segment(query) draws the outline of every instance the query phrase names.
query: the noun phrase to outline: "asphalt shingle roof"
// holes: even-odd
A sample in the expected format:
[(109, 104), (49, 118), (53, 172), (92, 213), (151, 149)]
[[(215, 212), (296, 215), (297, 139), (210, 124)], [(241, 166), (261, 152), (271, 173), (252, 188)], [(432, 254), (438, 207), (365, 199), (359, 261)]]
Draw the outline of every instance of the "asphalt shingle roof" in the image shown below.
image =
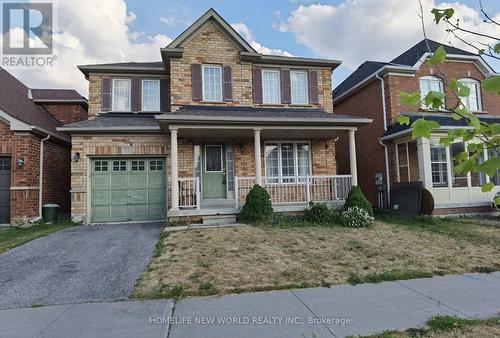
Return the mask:
[(389, 63), (382, 62), (370, 61), (366, 61), (362, 64), (352, 73), (339, 85), (334, 89), (333, 94), (334, 98), (341, 95), (346, 92), (357, 84), (365, 78), (369, 76)]
[(89, 128), (115, 128), (138, 127), (158, 127), (158, 123), (157, 123), (153, 114), (144, 114), (144, 115), (125, 113), (107, 113), (98, 116), (94, 119), (78, 122), (64, 126), (64, 128), (72, 128), (76, 129), (80, 128), (84, 129)]
[(43, 100), (58, 101), (77, 100), (86, 101), (76, 90), (68, 89), (31, 89), (33, 100)]

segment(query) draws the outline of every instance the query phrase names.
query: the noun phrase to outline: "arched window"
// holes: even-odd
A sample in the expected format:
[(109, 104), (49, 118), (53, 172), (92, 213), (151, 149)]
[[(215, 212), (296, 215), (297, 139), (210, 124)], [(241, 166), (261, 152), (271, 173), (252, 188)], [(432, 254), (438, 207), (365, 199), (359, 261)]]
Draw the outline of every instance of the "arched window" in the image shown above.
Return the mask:
[[(420, 79), (420, 89), (422, 100), (426, 97), (428, 93), (432, 91), (437, 92), (443, 93), (444, 95), (444, 90), (443, 83), (440, 79), (434, 76), (425, 76), (421, 78)], [(427, 107), (423, 101), (422, 104), (422, 109), (432, 109), (432, 107), (428, 106)], [(444, 109), (444, 99), (443, 101), (443, 105), (440, 109)]]
[(472, 112), (482, 111), (481, 102), (480, 90), (480, 86), (479, 81), (469, 78), (463, 78), (458, 81), (463, 84), (469, 88), (470, 92), (468, 97), (461, 97), (463, 103), (468, 110)]

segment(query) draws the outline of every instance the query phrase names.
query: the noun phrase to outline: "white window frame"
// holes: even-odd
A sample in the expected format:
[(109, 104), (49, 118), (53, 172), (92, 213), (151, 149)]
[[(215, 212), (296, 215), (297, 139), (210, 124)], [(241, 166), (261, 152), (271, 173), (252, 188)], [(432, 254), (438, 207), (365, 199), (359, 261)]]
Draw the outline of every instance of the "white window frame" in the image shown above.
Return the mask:
[[(112, 111), (120, 111), (131, 112), (131, 104), (132, 106), (131, 99), (132, 101), (131, 92), (131, 79), (127, 78), (113, 78), (112, 95)], [(128, 104), (129, 102), (128, 109), (121, 110), (117, 110), (115, 107), (115, 87), (116, 89), (115, 82), (117, 81), (127, 81), (129, 84), (129, 88), (128, 95), (129, 97)]]
[[(309, 147), (309, 173), (305, 176), (312, 176), (312, 152), (311, 141), (304, 140), (300, 141), (279, 140), (277, 141), (266, 141), (264, 144), (264, 149), (266, 145), (277, 145), (278, 153), (278, 167), (279, 177), (267, 177), (267, 159), (264, 153), (264, 164), (267, 182), (267, 184), (293, 184), (299, 182), (298, 177), (303, 177), (303, 175), (299, 176), (298, 173), (298, 151), (297, 144), (307, 144)], [(284, 143), (289, 143), (293, 144), (294, 176), (283, 176), (282, 159), (282, 150), (281, 145)], [(291, 180), (283, 183), (283, 178)], [(275, 183), (273, 178), (279, 179)]]
[[(276, 104), (281, 104), (281, 71), (278, 69), (272, 69), (266, 68), (261, 70), (262, 74), (261, 76), (262, 80), (262, 103), (265, 104), (271, 105)], [(278, 81), (277, 84), (278, 96), (277, 94), (278, 99), (277, 102), (273, 102), (267, 101), (266, 103), (264, 92), (265, 94), (265, 88), (264, 73), (276, 73)]]
[[(421, 95), (422, 102), (421, 104), (421, 108), (425, 110), (435, 110), (431, 107), (426, 106), (425, 102), (423, 101), (426, 95), (423, 95), (422, 90), (422, 81), (428, 81), (429, 83), (429, 89), (430, 87), (430, 83), (433, 82), (437, 82), (439, 83), (440, 91), (444, 96), (445, 94), (443, 82), (441, 79), (435, 76), (424, 76), (419, 79), (419, 88)], [(439, 110), (443, 110), (445, 109), (446, 99), (447, 98), (443, 97), (443, 103), (442, 107), (439, 108)]]
[[(476, 88), (477, 106), (477, 110), (471, 110), (469, 106), (468, 108), (466, 103), (465, 107), (466, 106), (471, 112), (481, 112), (482, 110), (482, 106), (481, 89), (480, 82), (474, 79), (470, 78), (462, 78), (458, 80), (458, 81), (463, 84), (473, 84)], [(464, 103), (468, 102), (470, 107), (470, 94), (468, 97), (462, 97), (461, 99), (463, 103)]]
[[(294, 105), (306, 105), (310, 104), (309, 93), (308, 75), (308, 71), (304, 70), (291, 70), (290, 73), (290, 82), (291, 100), (291, 104)], [(294, 97), (293, 92), (294, 94), (293, 87), (293, 83), (291, 79), (293, 73), (301, 73), (305, 74), (305, 83), (306, 101), (304, 102), (294, 102)]]
[[(208, 102), (223, 102), (223, 75), (222, 66), (213, 64), (206, 64), (202, 65), (202, 75), (201, 73), (202, 81), (202, 95), (203, 101)], [(207, 68), (214, 68), (219, 69), (220, 73), (219, 81), (220, 87), (220, 98), (218, 101), (217, 99), (213, 100), (207, 99), (205, 95), (205, 85), (206, 85), (204, 76), (206, 67)]]
[[(450, 168), (449, 153), (449, 147), (445, 147), (439, 144), (439, 141), (433, 141), (430, 145), (429, 152), (430, 150), (430, 156), (431, 176), (432, 184), (433, 188), (448, 188), (450, 184), (451, 180)], [(446, 172), (444, 177), (442, 174), (441, 173), (440, 178), (440, 179), (445, 177), (447, 181), (445, 182), (441, 180), (438, 182), (434, 182), (432, 174), (432, 163), (445, 164), (446, 168)], [(443, 148), (445, 152), (444, 161), (443, 160), (439, 161), (433, 161), (432, 158), (432, 147), (434, 146)]]
[[(160, 80), (158, 79), (142, 79), (141, 92), (141, 110), (144, 111), (159, 112), (160, 110), (161, 103), (160, 102)], [(155, 82), (158, 84), (157, 87), (157, 93), (156, 93), (158, 100), (157, 99), (158, 104), (156, 108), (155, 106), (156, 109), (151, 110), (151, 109), (146, 110), (144, 106), (144, 83), (147, 82)]]
[[(224, 172), (224, 162), (223, 145), (213, 144), (205, 144), (204, 147), (205, 158), (204, 169), (205, 173), (220, 173)], [(221, 169), (220, 171), (208, 171), (207, 168), (207, 163), (208, 165), (207, 158), (207, 148), (210, 147), (219, 147), (221, 156), (220, 158), (221, 166), (220, 165)]]

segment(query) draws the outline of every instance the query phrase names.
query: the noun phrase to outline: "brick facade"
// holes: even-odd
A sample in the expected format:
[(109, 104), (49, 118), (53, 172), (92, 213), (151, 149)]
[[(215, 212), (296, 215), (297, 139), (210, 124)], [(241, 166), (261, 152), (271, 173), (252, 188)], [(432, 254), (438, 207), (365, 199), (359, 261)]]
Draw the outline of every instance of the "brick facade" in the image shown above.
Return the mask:
[[(358, 177), (359, 183), (365, 193), (372, 203), (377, 203), (377, 189), (374, 182), (374, 173), (383, 173), (386, 182), (384, 148), (379, 143), (379, 139), (384, 132), (381, 86), (379, 79), (374, 78), (371, 82), (352, 94), (335, 103), (335, 112), (338, 113), (373, 118), (373, 123), (358, 130), (356, 134), (357, 154), (357, 164), (360, 169)], [(400, 101), (400, 92), (414, 92), (419, 91), (419, 78), (425, 76), (432, 75), (440, 77), (436, 69), (431, 70), (424, 62), (415, 76), (391, 74), (384, 76), (384, 85), (387, 116), (387, 126), (394, 124), (398, 116), (404, 112), (418, 112), (421, 107), (410, 107), (402, 105)], [(450, 79), (472, 78), (479, 81), (484, 80), (485, 76), (473, 62), (459, 62), (447, 61), (439, 67), (446, 73), (446, 77)], [(500, 115), (500, 101), (496, 95), (481, 89), (481, 97), (483, 112), (492, 115)], [(339, 165), (339, 173), (349, 173), (348, 148), (347, 136), (337, 142), (338, 149), (337, 158)], [(389, 170), (392, 184), (397, 182), (396, 159), (393, 142), (387, 142), (389, 157)], [(411, 180), (418, 179), (418, 163), (416, 154), (412, 154), (411, 159)], [(452, 93), (446, 87), (445, 94), (446, 107), (453, 106), (456, 102)]]
[[(39, 216), (39, 180), (40, 138), (32, 134), (15, 132), (11, 131), (8, 124), (0, 121), (0, 156), (11, 156), (11, 224), (24, 223)], [(69, 146), (65, 146), (49, 141), (44, 142), (44, 174), (42, 203), (55, 203), (61, 206), (61, 213), (69, 212), (69, 194), (70, 186), (69, 181), (70, 153)], [(17, 160), (24, 159), (25, 166), (20, 169), (17, 165)]]
[(88, 119), (88, 114), (87, 109), (83, 106), (79, 104), (42, 104), (41, 106), (54, 117), (57, 121), (63, 125), (70, 124), (76, 122), (84, 121)]

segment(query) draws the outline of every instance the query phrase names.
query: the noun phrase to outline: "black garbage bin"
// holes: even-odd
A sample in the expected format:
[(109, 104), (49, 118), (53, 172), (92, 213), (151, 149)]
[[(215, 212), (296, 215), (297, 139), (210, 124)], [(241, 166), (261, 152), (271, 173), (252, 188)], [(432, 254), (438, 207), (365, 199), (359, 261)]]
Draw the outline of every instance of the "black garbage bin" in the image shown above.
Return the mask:
[(52, 223), (56, 223), (58, 219), (58, 213), (59, 205), (55, 204), (46, 204), (42, 206), (42, 214), (43, 222), (51, 224)]

